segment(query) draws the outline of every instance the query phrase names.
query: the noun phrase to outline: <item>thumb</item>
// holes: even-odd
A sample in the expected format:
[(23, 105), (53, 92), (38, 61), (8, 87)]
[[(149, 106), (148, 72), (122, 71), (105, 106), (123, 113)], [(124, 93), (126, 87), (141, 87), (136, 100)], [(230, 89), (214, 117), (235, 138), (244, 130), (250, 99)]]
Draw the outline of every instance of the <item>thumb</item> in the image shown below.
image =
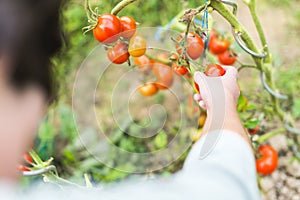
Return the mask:
[(200, 85), (204, 84), (205, 78), (205, 77), (204, 73), (200, 72), (195, 72), (194, 77), (195, 82), (199, 85)]

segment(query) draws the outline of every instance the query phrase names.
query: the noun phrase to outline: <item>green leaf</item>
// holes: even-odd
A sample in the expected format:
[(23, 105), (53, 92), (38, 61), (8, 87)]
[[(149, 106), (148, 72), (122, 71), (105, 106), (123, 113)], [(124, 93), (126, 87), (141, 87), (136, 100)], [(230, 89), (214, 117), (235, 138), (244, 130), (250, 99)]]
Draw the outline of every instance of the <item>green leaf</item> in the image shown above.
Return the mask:
[(292, 107), (292, 116), (295, 118), (299, 118), (300, 116), (300, 98), (297, 99), (296, 100), (295, 98), (294, 103)]
[(239, 96), (238, 102), (238, 106), (237, 110), (240, 112), (244, 111), (248, 105), (248, 102), (246, 97), (242, 94)]
[(257, 109), (257, 106), (254, 104), (248, 104), (245, 110), (248, 111)]
[(260, 119), (254, 118), (252, 119), (251, 119), (244, 123), (245, 128), (253, 129), (254, 128), (258, 125), (260, 121), (258, 120)]

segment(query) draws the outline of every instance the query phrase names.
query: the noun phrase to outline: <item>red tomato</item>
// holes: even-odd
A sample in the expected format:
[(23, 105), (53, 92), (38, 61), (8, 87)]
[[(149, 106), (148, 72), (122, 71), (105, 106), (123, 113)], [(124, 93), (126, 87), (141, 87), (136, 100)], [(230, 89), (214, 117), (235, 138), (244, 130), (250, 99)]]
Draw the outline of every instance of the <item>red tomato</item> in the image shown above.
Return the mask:
[[(199, 58), (202, 54), (204, 49), (204, 44), (201, 38), (198, 34), (196, 34), (193, 32), (189, 32), (187, 38), (187, 42), (186, 47), (187, 53), (191, 59), (195, 60)], [(180, 41), (184, 38), (185, 34), (186, 33), (182, 33), (175, 39), (178, 41)], [(181, 54), (182, 50), (180, 49), (178, 45), (176, 45), (177, 52), (180, 54)]]
[(223, 76), (225, 73), (226, 72), (220, 65), (216, 64), (208, 64), (205, 72), (205, 75), (210, 77), (214, 77)]
[(224, 52), (229, 48), (230, 44), (228, 40), (224, 39), (220, 39), (217, 37), (211, 37), (211, 39), (209, 41), (208, 46), (210, 51), (214, 54), (216, 54), (216, 55)]
[(136, 23), (134, 19), (132, 17), (128, 16), (123, 16), (120, 18), (121, 28), (122, 26), (122, 31), (121, 36), (125, 38), (130, 38), (135, 34), (136, 30)]
[(276, 151), (272, 146), (268, 145), (263, 145), (259, 147), (258, 152), (263, 156), (256, 160), (256, 168), (258, 173), (262, 175), (268, 175), (275, 171), (278, 165), (278, 156)]
[(23, 156), (24, 160), (29, 164), (32, 164), (33, 163), (33, 159), (32, 158), (29, 154), (30, 153), (25, 153)]
[(228, 51), (228, 50), (218, 55), (218, 59), (221, 64), (226, 65), (232, 65), (234, 64), (236, 60), (237, 54), (231, 51)]
[(249, 134), (251, 135), (255, 135), (259, 130), (259, 126), (257, 125), (252, 129), (248, 129)]
[(19, 165), (17, 169), (18, 169), (18, 171), (22, 172), (26, 171), (30, 171), (30, 169), (23, 165)]
[(128, 50), (130, 55), (134, 57), (138, 57), (144, 55), (146, 51), (146, 41), (142, 36), (138, 35), (135, 35), (130, 39), (129, 46)]
[(181, 76), (185, 75), (188, 71), (188, 69), (184, 66), (179, 66), (175, 63), (173, 63), (172, 66), (172, 70), (177, 74)]
[(113, 47), (107, 50), (107, 56), (111, 62), (115, 63), (116, 64), (121, 64), (127, 61), (129, 57), (128, 48), (126, 44), (122, 42), (119, 42)]
[(146, 84), (142, 84), (139, 88), (138, 90), (142, 95), (147, 96), (151, 96), (157, 93), (158, 92), (158, 88), (157, 88), (155, 83), (144, 83)]
[(150, 60), (147, 56), (143, 55), (139, 57), (134, 57), (133, 61), (135, 64), (136, 65), (139, 67), (141, 68), (139, 69), (143, 72), (147, 72), (146, 73), (151, 71), (153, 67), (153, 62), (155, 61)]
[[(205, 72), (205, 75), (210, 77), (214, 77), (223, 76), (225, 73), (226, 72), (220, 65), (216, 64), (208, 64)], [(195, 82), (194, 81), (194, 86), (197, 93), (200, 93), (200, 89), (198, 84)]]
[(157, 79), (155, 84), (158, 89), (166, 89), (170, 87), (173, 83), (173, 73), (171, 67), (170, 67), (167, 65), (160, 63), (155, 63), (153, 67), (153, 72)]
[(210, 35), (210, 39), (217, 37), (217, 31), (215, 30), (211, 30)]
[(134, 60), (135, 65), (139, 66), (140, 67), (144, 67), (144, 66), (149, 64), (150, 62), (150, 60), (147, 56), (143, 55), (139, 57), (134, 57), (133, 62)]
[(93, 34), (96, 39), (100, 42), (105, 44), (112, 43), (118, 40), (119, 38), (119, 34), (122, 30), (121, 24), (119, 20), (115, 15), (109, 14), (103, 14), (98, 17), (98, 21), (97, 25), (93, 30)]

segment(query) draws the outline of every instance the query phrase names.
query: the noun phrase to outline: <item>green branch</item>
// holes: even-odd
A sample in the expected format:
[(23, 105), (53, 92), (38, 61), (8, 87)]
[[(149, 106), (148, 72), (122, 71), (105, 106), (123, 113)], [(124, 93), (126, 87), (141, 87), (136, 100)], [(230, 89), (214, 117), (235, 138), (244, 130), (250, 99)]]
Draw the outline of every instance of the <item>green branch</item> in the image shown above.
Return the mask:
[(247, 4), (249, 8), (252, 18), (257, 30), (261, 43), (266, 54), (265, 62), (270, 63), (272, 62), (271, 55), (269, 51), (269, 50), (265, 36), (262, 26), (259, 19), (257, 15), (256, 8), (256, 0), (254, 0)]
[(149, 58), (151, 60), (153, 60), (164, 64), (169, 65), (171, 64), (171, 61), (170, 60), (160, 59), (156, 57), (149, 54), (145, 54), (145, 56)]
[(265, 134), (259, 137), (257, 141), (259, 144), (260, 144), (269, 139), (272, 137), (276, 136), (277, 135), (286, 131), (286, 129), (284, 128), (280, 128), (276, 130)]
[(120, 2), (112, 9), (111, 14), (116, 15), (124, 8), (128, 5), (138, 0), (123, 0)]

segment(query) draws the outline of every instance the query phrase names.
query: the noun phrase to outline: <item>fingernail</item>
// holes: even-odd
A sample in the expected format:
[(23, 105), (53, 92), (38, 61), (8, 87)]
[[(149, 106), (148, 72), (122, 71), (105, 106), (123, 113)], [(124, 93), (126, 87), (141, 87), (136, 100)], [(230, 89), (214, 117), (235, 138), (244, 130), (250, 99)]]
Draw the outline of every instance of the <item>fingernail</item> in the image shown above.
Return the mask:
[(201, 98), (200, 94), (194, 94), (194, 100), (198, 102), (202, 99)]

